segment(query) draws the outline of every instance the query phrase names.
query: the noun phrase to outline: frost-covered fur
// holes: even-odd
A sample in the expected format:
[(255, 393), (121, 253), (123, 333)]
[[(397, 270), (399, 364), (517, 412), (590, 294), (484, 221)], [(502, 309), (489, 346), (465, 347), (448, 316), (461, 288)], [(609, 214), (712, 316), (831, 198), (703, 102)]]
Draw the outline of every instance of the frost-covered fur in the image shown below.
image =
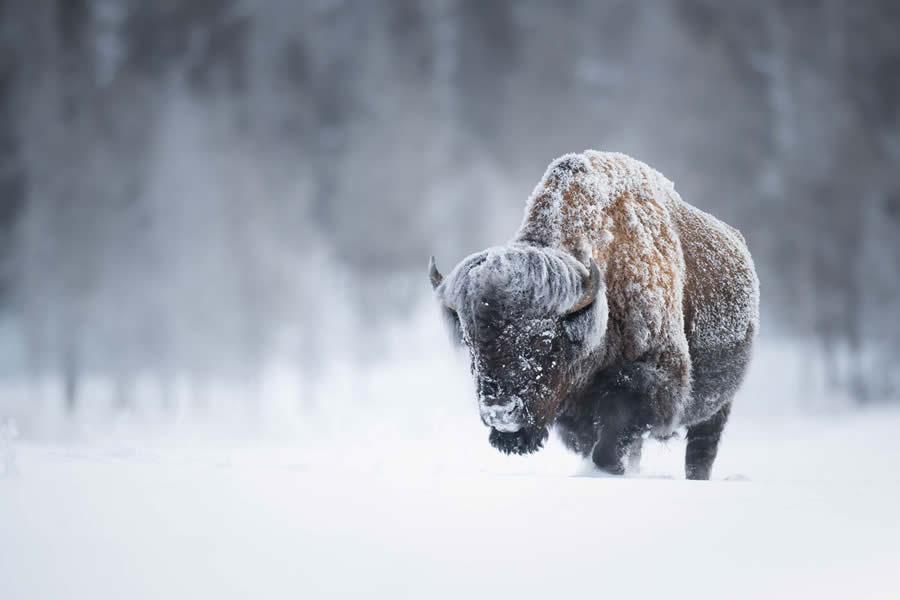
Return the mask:
[[(540, 447), (548, 427), (555, 424), (565, 444), (610, 472), (622, 472), (626, 457), (639, 458), (641, 436), (645, 431), (664, 439), (678, 426), (688, 426), (688, 476), (707, 478), (731, 401), (744, 374), (758, 323), (758, 284), (751, 258), (740, 232), (682, 201), (669, 180), (643, 163), (621, 154), (590, 151), (563, 156), (552, 163), (528, 200), (523, 226), (507, 246), (486, 250), (464, 259), (436, 290), (459, 337), (470, 350), (483, 421), (492, 426), (491, 443), (505, 452), (531, 452)], [(566, 314), (583, 293), (591, 258), (600, 266), (604, 285), (592, 305), (571, 315)]]

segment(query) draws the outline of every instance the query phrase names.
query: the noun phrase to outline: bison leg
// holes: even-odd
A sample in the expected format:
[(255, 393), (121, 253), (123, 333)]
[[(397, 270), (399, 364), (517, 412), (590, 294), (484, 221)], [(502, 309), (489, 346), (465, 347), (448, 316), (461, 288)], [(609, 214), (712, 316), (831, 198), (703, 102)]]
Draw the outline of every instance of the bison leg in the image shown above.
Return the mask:
[(594, 448), (592, 455), (592, 459), (595, 465), (600, 469), (614, 475), (621, 475), (625, 473), (625, 458), (627, 451), (631, 444), (624, 436), (610, 435), (605, 430), (600, 440)]
[(601, 423), (599, 439), (593, 449), (592, 460), (598, 468), (612, 474), (620, 475), (625, 473), (627, 458), (630, 467), (637, 448), (637, 461), (640, 461), (641, 434), (644, 428), (634, 417), (633, 411), (629, 410), (627, 404), (623, 403), (616, 409), (607, 414)]
[(687, 445), (685, 463), (685, 470), (687, 479), (698, 480), (709, 480), (721, 436), (730, 412), (731, 404), (727, 403), (707, 421), (689, 427), (687, 431)]
[(646, 432), (670, 430), (686, 394), (687, 384), (676, 368), (671, 376), (664, 361), (636, 361), (617, 370), (602, 373), (595, 378), (589, 391), (595, 398), (594, 423), (599, 424), (599, 440), (593, 449), (592, 458), (596, 466), (611, 473), (624, 474), (626, 458), (632, 470), (640, 463), (642, 435)]

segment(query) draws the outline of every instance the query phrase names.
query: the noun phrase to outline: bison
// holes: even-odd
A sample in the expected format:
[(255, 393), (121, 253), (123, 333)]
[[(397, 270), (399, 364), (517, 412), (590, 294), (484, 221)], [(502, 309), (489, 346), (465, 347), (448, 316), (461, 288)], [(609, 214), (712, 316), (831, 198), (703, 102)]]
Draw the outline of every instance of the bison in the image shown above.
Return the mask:
[(758, 325), (759, 284), (745, 240), (737, 230), (683, 201), (667, 178), (645, 164), (624, 154), (590, 151), (565, 155), (552, 162), (527, 202), (524, 220), (512, 242), (468, 256), (444, 278), (431, 258), (429, 279), (456, 340), (468, 349), (483, 424), (490, 427), (489, 443), (504, 453), (529, 454), (541, 448), (553, 427), (567, 447), (610, 474), (638, 467), (644, 438), (669, 439), (678, 428), (686, 427), (685, 475), (690, 479), (708, 479), (735, 394), (747, 368)]

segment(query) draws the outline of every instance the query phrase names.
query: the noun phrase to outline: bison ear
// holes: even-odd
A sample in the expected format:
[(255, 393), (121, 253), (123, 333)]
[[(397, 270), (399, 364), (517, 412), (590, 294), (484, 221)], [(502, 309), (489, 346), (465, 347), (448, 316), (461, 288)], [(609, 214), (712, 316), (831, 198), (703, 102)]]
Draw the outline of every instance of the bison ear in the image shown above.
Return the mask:
[(431, 256), (429, 263), (429, 276), (431, 283), (433, 289), (436, 289), (439, 284), (443, 281), (443, 277), (441, 273), (437, 269), (435, 261), (434, 256)]
[(565, 311), (564, 315), (569, 315), (581, 310), (593, 303), (596, 297), (599, 292), (602, 279), (600, 271), (598, 266), (593, 258), (591, 257), (588, 276), (583, 282), (583, 293), (580, 299), (572, 305), (569, 309)]

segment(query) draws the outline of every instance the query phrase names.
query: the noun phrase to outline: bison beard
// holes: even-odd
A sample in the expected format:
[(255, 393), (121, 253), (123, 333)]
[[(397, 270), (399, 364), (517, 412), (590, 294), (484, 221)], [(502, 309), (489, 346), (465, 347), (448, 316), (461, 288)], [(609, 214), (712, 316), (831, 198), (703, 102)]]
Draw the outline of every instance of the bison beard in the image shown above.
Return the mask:
[(684, 202), (667, 179), (643, 163), (621, 154), (588, 151), (555, 160), (529, 198), (523, 223), (511, 243), (468, 256), (444, 279), (432, 260), (428, 273), (456, 341), (469, 350), (483, 422), (490, 427), (489, 444), (505, 454), (529, 454), (541, 449), (552, 426), (568, 448), (592, 460), (598, 468), (617, 475), (640, 460), (642, 440), (648, 435), (666, 440), (677, 427), (687, 427), (686, 476), (692, 479), (708, 479), (734, 396), (746, 370), (758, 327), (759, 289), (753, 263), (742, 235), (736, 230)]
[(489, 436), (489, 442), (493, 447), (507, 455), (511, 454), (524, 455), (533, 453), (541, 449), (548, 436), (548, 432), (547, 428), (533, 426), (531, 427), (525, 427), (515, 432), (502, 432), (492, 427)]

